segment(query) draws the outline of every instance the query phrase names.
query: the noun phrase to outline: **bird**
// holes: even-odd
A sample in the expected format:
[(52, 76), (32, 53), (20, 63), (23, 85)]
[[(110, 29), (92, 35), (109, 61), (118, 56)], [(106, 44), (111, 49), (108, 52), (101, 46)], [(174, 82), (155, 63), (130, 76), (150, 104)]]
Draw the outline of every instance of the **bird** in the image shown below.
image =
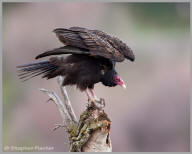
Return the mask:
[[(50, 79), (59, 76), (63, 76), (64, 78), (62, 86), (71, 85), (75, 85), (80, 91), (84, 91), (88, 97), (88, 100), (98, 100), (95, 94), (94, 89), (94, 84), (101, 82), (104, 86), (113, 87), (119, 85), (126, 89), (125, 83), (123, 80), (118, 74), (115, 68), (116, 62), (122, 62), (127, 59), (133, 62), (135, 60), (135, 56), (131, 48), (118, 38), (110, 35), (100, 30), (93, 30), (81, 27), (72, 27), (68, 28), (57, 28), (53, 30), (60, 42), (64, 43), (64, 46), (43, 52), (35, 57), (36, 60), (44, 57), (51, 56), (48, 60), (44, 60), (37, 62), (21, 65), (17, 66), (19, 73), (19, 78), (25, 81), (36, 76), (42, 75), (42, 78)], [(61, 56), (66, 54), (69, 56)]]

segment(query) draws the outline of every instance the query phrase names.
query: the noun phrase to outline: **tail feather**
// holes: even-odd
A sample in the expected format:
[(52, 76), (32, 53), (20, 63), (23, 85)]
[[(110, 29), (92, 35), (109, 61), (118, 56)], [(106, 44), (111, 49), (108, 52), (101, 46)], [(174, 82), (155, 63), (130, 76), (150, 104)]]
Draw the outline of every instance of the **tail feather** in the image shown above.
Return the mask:
[(33, 63), (17, 66), (18, 69), (19, 67), (18, 73), (19, 79), (22, 79), (24, 81), (28, 80), (39, 75), (44, 75), (41, 77), (47, 77), (47, 75), (49, 75), (53, 72), (59, 67), (53, 64), (48, 61), (43, 61), (41, 62)]
[[(32, 78), (45, 73), (46, 73), (47, 71), (48, 75), (51, 70), (44, 70), (46, 71), (42, 71), (33, 75), (34, 74), (31, 74), (28, 76), (21, 77), (20, 79), (25, 79), (22, 81), (26, 81)], [(43, 77), (44, 77), (44, 76), (43, 75)]]
[(49, 62), (46, 60), (44, 61), (43, 61), (35, 63), (30, 63), (22, 65), (18, 65), (17, 68), (21, 68), (31, 66), (38, 65), (47, 64)]
[(20, 69), (19, 72), (26, 72), (24, 73), (35, 71), (42, 69), (42, 70), (48, 68), (55, 67), (53, 66), (46, 65), (42, 66), (44, 65), (41, 65), (37, 66), (31, 66), (27, 68)]
[(23, 76), (27, 74), (29, 75), (30, 73), (34, 73), (32, 74), (37, 73), (44, 70), (48, 69), (48, 70), (52, 68), (54, 68), (54, 66), (53, 66), (51, 67), (46, 68), (46, 67), (41, 69), (31, 70), (30, 68), (30, 71), (25, 69), (23, 70), (19, 70), (19, 72), (18, 76)]
[[(41, 74), (47, 72), (48, 70), (48, 72), (52, 70), (52, 68), (46, 68), (48, 69), (43, 69), (30, 72), (26, 72), (18, 75), (20, 79), (21, 79), (32, 76), (32, 75), (36, 75), (40, 73)], [(46, 72), (44, 72), (44, 71), (45, 71)]]

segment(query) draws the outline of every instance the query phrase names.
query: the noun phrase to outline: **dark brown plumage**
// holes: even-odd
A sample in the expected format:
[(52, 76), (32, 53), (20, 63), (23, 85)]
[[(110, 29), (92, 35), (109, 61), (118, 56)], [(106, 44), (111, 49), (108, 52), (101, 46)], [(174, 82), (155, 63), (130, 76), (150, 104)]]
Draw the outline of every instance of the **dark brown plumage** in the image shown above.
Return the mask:
[[(97, 30), (89, 30), (85, 28), (77, 27), (72, 27), (68, 29), (60, 28), (56, 29), (52, 32), (55, 32), (60, 41), (66, 45), (68, 45), (67, 46), (63, 48), (68, 48), (75, 47), (80, 49), (84, 49), (85, 54), (88, 54), (92, 56), (100, 56), (109, 59), (113, 61), (121, 62), (126, 58), (132, 61), (134, 61), (135, 57), (132, 50), (124, 43), (119, 39), (115, 37), (113, 37), (101, 31)], [(50, 55), (51, 55), (49, 51), (48, 53), (41, 54), (36, 57), (36, 59)], [(55, 52), (54, 50), (52, 53)]]
[(77, 27), (72, 27), (68, 29), (60, 28), (54, 30), (54, 31), (61, 42), (66, 46), (47, 51), (37, 56), (36, 59), (42, 58), (48, 56), (55, 55), (68, 54), (72, 54), (66, 57), (52, 57), (48, 60), (30, 64), (18, 66), (20, 69), (20, 78), (26, 80), (30, 78), (41, 74), (43, 78), (49, 79), (60, 75), (65, 77), (62, 85), (76, 85), (79, 89), (83, 91), (87, 89), (93, 89), (95, 83), (102, 82), (106, 86), (110, 86), (110, 87), (118, 85), (124, 86), (124, 81), (120, 78), (115, 70), (115, 63), (123, 61), (126, 58), (134, 62), (135, 57), (131, 49), (127, 45), (117, 38), (109, 35), (101, 31), (97, 30), (89, 30), (85, 28)]

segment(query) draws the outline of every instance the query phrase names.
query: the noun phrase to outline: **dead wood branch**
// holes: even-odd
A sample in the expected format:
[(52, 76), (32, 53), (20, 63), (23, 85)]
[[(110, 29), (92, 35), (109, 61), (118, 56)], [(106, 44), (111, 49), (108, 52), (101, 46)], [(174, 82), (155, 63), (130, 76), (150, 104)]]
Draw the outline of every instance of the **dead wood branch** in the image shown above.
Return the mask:
[(65, 87), (63, 85), (62, 87), (63, 79), (60, 75), (57, 79), (59, 85), (64, 99), (64, 102), (63, 102), (66, 108), (71, 119), (74, 123), (77, 123), (78, 122), (75, 114), (73, 109), (69, 98)]
[(89, 102), (87, 107), (85, 111), (80, 115), (80, 118), (78, 122), (74, 112), (66, 90), (65, 87), (62, 87), (63, 78), (58, 76), (57, 80), (61, 90), (64, 99), (63, 103), (56, 93), (42, 88), (40, 90), (49, 96), (51, 100), (55, 103), (58, 109), (63, 120), (63, 124), (57, 124), (54, 130), (61, 127), (65, 128), (65, 130), (68, 134), (68, 137), (70, 145), (70, 152), (110, 152), (112, 151), (112, 147), (110, 138), (110, 134), (111, 122), (107, 115), (104, 111), (103, 108), (99, 107), (94, 103), (96, 102)]

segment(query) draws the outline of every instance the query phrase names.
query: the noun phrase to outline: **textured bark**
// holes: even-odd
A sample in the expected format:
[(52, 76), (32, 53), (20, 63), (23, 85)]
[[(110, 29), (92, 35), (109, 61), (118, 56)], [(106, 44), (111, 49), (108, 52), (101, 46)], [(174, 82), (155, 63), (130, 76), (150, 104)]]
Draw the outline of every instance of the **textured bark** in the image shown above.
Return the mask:
[(63, 127), (68, 134), (69, 144), (70, 142), (69, 148), (70, 146), (69, 151), (72, 152), (112, 152), (112, 147), (110, 138), (110, 134), (111, 122), (107, 115), (104, 111), (102, 107), (100, 107), (94, 102), (88, 102), (88, 104), (85, 111), (80, 115), (80, 118), (78, 122), (74, 112), (66, 90), (64, 86), (63, 88), (61, 85), (63, 79), (62, 77), (58, 77), (58, 83), (60, 87), (64, 99), (63, 103), (59, 97), (58, 97), (56, 93), (43, 89), (39, 89), (43, 92), (47, 94), (50, 98), (56, 105), (58, 109), (63, 120), (63, 124), (61, 124), (57, 125), (54, 129), (55, 130), (60, 127)]

